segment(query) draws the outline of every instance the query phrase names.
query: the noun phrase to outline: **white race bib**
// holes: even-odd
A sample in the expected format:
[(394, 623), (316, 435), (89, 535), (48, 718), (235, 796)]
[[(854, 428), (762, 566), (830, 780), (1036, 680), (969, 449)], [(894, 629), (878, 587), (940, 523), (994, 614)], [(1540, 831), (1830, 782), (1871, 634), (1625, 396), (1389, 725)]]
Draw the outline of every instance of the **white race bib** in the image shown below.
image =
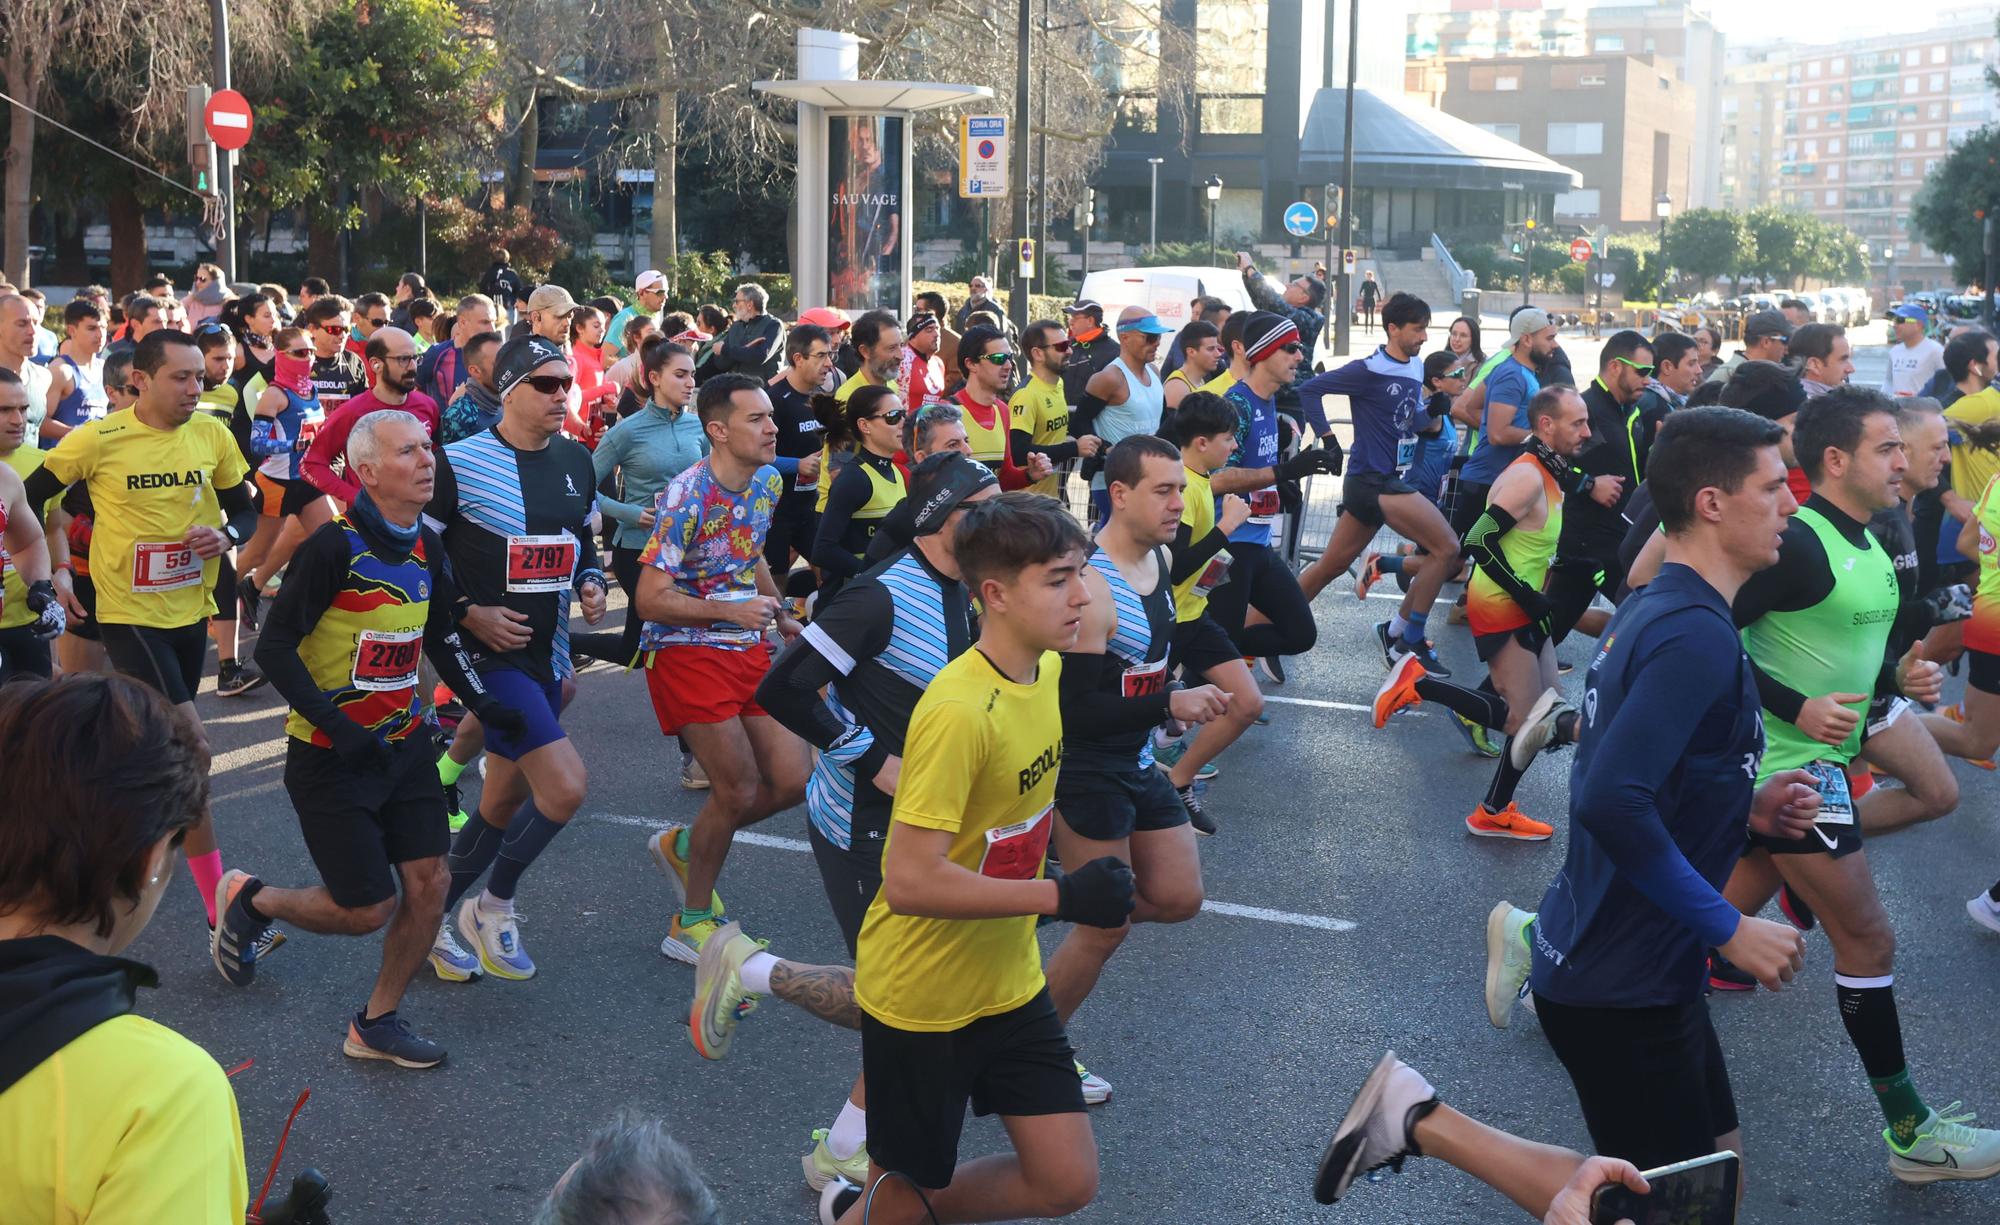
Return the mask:
[(178, 541), (168, 542), (139, 542), (135, 544), (131, 590), (136, 595), (159, 595), (199, 585), (204, 581), (203, 560), (190, 546)]

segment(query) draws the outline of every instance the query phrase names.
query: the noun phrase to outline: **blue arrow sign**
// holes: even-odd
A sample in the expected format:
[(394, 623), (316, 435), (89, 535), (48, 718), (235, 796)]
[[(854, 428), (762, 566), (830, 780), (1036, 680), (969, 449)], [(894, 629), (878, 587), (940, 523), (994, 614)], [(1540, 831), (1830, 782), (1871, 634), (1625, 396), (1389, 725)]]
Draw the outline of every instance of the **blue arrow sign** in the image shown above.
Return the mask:
[(1319, 213), (1310, 202), (1298, 201), (1288, 206), (1284, 213), (1284, 224), (1288, 232), (1297, 237), (1309, 237), (1317, 230), (1319, 222)]

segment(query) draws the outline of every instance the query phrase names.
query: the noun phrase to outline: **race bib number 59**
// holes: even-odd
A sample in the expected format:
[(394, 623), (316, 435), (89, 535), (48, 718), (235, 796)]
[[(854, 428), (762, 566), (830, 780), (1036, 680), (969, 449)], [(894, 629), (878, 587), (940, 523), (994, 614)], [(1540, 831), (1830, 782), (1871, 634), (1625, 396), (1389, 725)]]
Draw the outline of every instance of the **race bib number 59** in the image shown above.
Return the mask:
[(566, 534), (511, 536), (507, 537), (507, 566), (506, 591), (516, 593), (545, 593), (562, 591), (570, 586), (578, 555), (578, 545), (574, 538)]
[(203, 581), (203, 562), (193, 549), (183, 543), (176, 542), (139, 542), (135, 544), (132, 584), (133, 594), (156, 595), (200, 585)]

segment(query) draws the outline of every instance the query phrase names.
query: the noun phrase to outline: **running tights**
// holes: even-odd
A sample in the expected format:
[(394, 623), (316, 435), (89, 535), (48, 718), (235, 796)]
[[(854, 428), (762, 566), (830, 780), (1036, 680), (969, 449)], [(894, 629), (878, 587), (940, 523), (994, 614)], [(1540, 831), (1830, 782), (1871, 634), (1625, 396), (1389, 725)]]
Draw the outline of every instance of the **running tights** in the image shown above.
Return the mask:
[(597, 631), (571, 636), (572, 655), (594, 659), (630, 668), (637, 658), (643, 621), (636, 611), (636, 592), (640, 567), (637, 550), (616, 548), (611, 552), (611, 566), (614, 577), (628, 598), (621, 631)]
[[(1228, 580), (1210, 596), (1208, 611), (1245, 657), (1299, 656), (1309, 653), (1317, 641), (1317, 626), (1296, 578), (1279, 555), (1268, 547), (1237, 542), (1228, 546), (1233, 560)], [(1266, 624), (1246, 625), (1247, 612), (1253, 606), (1269, 619)]]

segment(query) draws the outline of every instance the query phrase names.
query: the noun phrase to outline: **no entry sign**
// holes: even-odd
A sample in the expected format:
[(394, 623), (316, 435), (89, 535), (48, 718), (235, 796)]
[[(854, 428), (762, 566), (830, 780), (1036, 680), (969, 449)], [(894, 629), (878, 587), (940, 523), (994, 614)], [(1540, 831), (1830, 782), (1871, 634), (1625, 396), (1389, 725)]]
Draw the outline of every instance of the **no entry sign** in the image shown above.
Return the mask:
[(221, 90), (212, 94), (204, 110), (204, 125), (209, 138), (220, 148), (233, 151), (243, 148), (250, 140), (253, 128), (253, 117), (250, 105), (243, 95), (233, 90)]
[(1589, 261), (1595, 253), (1594, 244), (1586, 237), (1577, 237), (1570, 245), (1570, 254), (1573, 261), (1581, 263)]

